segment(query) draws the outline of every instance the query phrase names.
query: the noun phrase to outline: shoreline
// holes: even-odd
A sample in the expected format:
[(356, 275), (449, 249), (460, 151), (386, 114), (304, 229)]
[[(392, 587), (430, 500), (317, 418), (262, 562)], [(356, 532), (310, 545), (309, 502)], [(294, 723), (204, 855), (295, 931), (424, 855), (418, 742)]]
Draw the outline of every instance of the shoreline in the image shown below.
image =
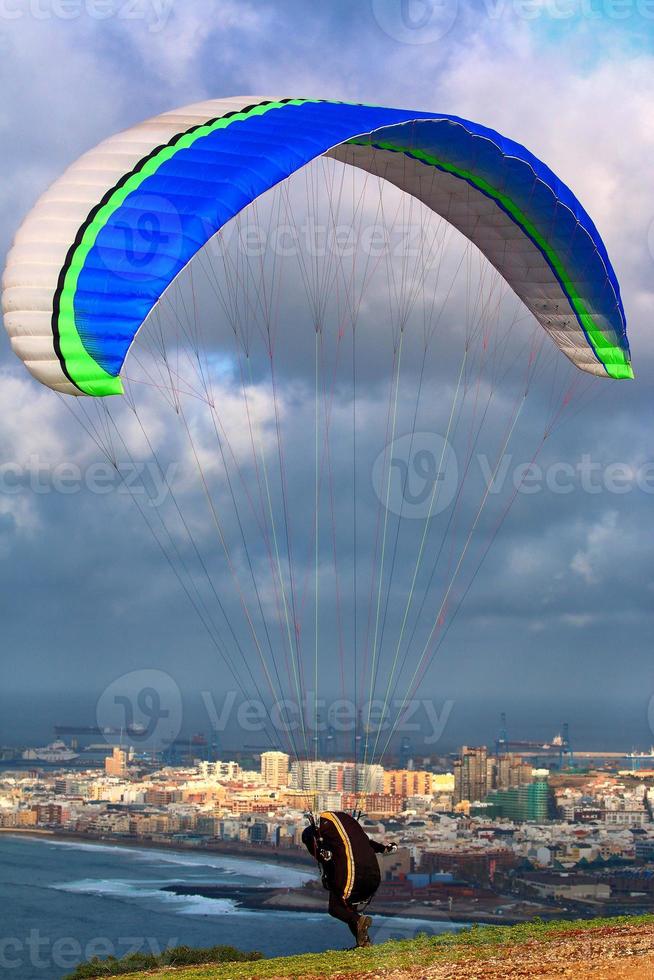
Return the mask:
[[(163, 891), (182, 896), (195, 896), (218, 900), (228, 899), (245, 909), (253, 911), (280, 911), (301, 912), (307, 914), (327, 914), (327, 897), (322, 889), (267, 887), (269, 886), (193, 885), (170, 884), (163, 887)], [(408, 919), (419, 922), (447, 925), (451, 925), (453, 929), (475, 924), (492, 925), (516, 925), (529, 920), (516, 916), (506, 916), (485, 912), (454, 912), (450, 915), (442, 910), (412, 904), (402, 907), (395, 904), (384, 903), (383, 899), (373, 901), (369, 914), (386, 918)]]
[(246, 846), (229, 842), (213, 842), (200, 846), (173, 841), (155, 840), (144, 838), (121, 838), (97, 834), (85, 834), (74, 832), (56, 831), (43, 828), (10, 828), (0, 827), (0, 835), (55, 841), (60, 843), (71, 842), (130, 849), (138, 849), (179, 853), (210, 854), (276, 864), (294, 870), (311, 869), (315, 868), (315, 862), (307, 855), (282, 852), (278, 849), (255, 846)]
[[(69, 843), (75, 843), (129, 849), (182, 853), (211, 854), (276, 864), (294, 870), (313, 869), (315, 864), (308, 855), (304, 857), (300, 852), (294, 860), (292, 855), (280, 854), (271, 849), (272, 853), (257, 847), (250, 848), (221, 842), (202, 847), (181, 845), (177, 842), (119, 839), (106, 836), (55, 831), (44, 828), (0, 828), (0, 836)], [(258, 886), (250, 889), (246, 886), (189, 886), (179, 884), (163, 886), (162, 891), (217, 899), (230, 898), (237, 900), (244, 909), (255, 911), (286, 911), (298, 913), (327, 913), (327, 904), (321, 890), (316, 889), (316, 894), (303, 894), (301, 888)], [(458, 925), (481, 924), (511, 924), (512, 918), (480, 914), (452, 913), (424, 908), (402, 908), (375, 902), (374, 914), (390, 918), (409, 918), (418, 921)]]
[[(309, 856), (284, 852), (274, 849), (228, 842), (212, 842), (201, 846), (148, 839), (130, 839), (52, 830), (45, 828), (0, 828), (0, 836), (66, 843), (75, 843), (115, 848), (203, 855), (208, 854), (260, 862), (296, 870), (312, 870), (316, 866)], [(284, 911), (309, 914), (327, 912), (326, 901), (321, 890), (289, 887), (200, 885), (196, 886), (179, 883), (163, 886), (161, 890), (182, 895), (195, 895), (212, 899), (229, 898), (245, 909), (255, 911)], [(530, 921), (533, 916), (515, 915), (453, 908), (451, 912), (411, 902), (403, 906), (378, 899), (371, 910), (372, 914), (390, 918), (411, 919), (420, 922), (459, 925), (514, 925)], [(560, 909), (552, 910), (551, 918), (576, 918), (561, 913)]]

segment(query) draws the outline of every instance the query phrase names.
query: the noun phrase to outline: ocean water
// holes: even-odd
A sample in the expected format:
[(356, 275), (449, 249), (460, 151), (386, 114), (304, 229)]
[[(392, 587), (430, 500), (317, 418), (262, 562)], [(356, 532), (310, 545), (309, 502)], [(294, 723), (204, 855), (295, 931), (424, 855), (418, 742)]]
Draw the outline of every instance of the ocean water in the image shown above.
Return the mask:
[[(136, 949), (159, 952), (170, 945), (208, 946), (225, 942), (243, 949), (256, 949), (269, 956), (347, 947), (351, 940), (345, 927), (325, 915), (241, 910), (230, 901), (177, 895), (160, 890), (169, 884), (231, 884), (297, 886), (312, 876), (311, 871), (248, 859), (215, 855), (41, 839), (0, 834), (0, 977), (18, 980), (60, 980), (81, 961), (95, 955), (124, 955)], [(433, 933), (462, 928), (456, 924), (430, 924), (410, 919), (375, 917), (374, 941), (414, 935), (423, 930)]]

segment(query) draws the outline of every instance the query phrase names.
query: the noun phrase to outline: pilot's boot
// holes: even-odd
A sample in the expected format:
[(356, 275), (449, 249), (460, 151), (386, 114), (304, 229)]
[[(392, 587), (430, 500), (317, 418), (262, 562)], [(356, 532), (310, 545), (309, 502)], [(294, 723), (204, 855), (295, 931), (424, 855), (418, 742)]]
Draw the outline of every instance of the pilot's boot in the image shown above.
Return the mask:
[(361, 915), (357, 922), (357, 947), (367, 947), (372, 945), (372, 941), (368, 933), (369, 928), (372, 924), (372, 918), (369, 916)]

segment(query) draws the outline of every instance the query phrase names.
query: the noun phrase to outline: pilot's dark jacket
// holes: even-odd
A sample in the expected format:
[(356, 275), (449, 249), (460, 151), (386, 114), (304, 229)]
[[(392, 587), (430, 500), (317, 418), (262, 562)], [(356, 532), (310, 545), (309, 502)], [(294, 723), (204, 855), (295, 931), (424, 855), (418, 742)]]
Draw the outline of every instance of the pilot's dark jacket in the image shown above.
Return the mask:
[[(379, 886), (381, 877), (376, 854), (385, 852), (385, 846), (369, 838), (357, 820), (347, 813), (340, 811), (321, 813), (315, 825), (307, 827), (301, 837), (312, 856), (321, 864), (324, 886), (350, 906), (370, 900)], [(328, 860), (321, 859), (321, 852), (332, 854)]]

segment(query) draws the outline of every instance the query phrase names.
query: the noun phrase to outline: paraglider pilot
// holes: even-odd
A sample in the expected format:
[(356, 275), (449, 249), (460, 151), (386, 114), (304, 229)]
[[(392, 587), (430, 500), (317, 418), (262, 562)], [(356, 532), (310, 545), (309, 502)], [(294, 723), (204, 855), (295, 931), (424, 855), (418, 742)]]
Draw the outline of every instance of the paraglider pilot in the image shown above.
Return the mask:
[(347, 924), (359, 947), (372, 945), (368, 932), (373, 920), (356, 908), (367, 906), (379, 887), (381, 876), (376, 854), (392, 853), (398, 849), (396, 844), (385, 845), (369, 838), (355, 818), (346, 812), (324, 812), (305, 829), (302, 835), (302, 841), (320, 866), (323, 885), (329, 892), (329, 914)]

